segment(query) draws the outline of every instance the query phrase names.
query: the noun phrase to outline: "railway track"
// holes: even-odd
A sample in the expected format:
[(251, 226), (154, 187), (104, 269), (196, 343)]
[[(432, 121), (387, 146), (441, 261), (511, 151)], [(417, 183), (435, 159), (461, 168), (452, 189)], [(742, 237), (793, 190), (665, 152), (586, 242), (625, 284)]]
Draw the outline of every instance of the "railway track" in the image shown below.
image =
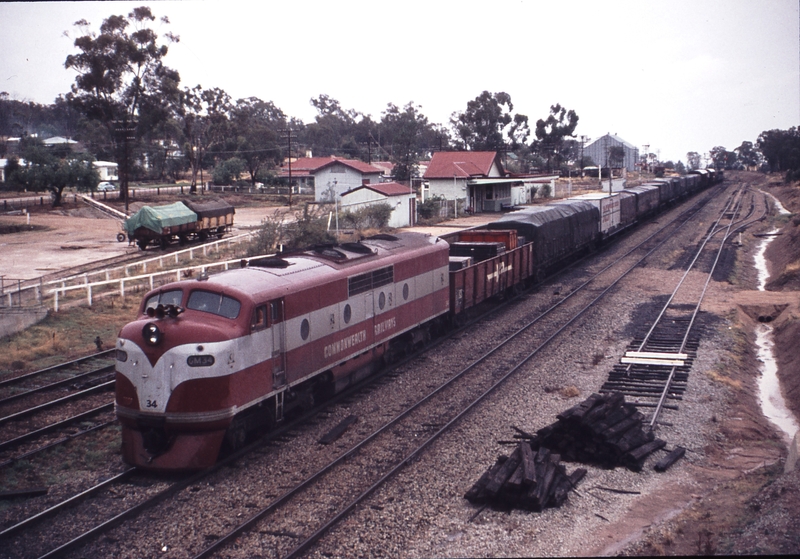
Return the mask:
[[(0, 466), (5, 466), (16, 461), (75, 438), (75, 426), (87, 422), (110, 424), (113, 419), (113, 400), (106, 395), (114, 387), (114, 350), (108, 350), (5, 380), (0, 385)], [(78, 434), (92, 430), (84, 426)], [(12, 456), (14, 449), (19, 451), (22, 446), (22, 451)]]
[[(634, 399), (630, 401), (640, 407), (652, 409), (649, 422), (651, 428), (655, 427), (663, 409), (678, 410), (677, 402), (681, 400), (686, 390), (692, 364), (696, 357), (702, 333), (695, 325), (709, 284), (716, 271), (723, 249), (736, 233), (766, 216), (768, 208), (764, 194), (750, 191), (743, 186), (730, 195), (724, 207), (700, 244), (679, 281), (644, 334), (632, 340), (621, 362), (614, 366), (600, 392), (619, 392)], [(705, 275), (704, 281), (686, 281), (692, 273)]]
[[(270, 479), (270, 486), (292, 486), (288, 490), (242, 520), (233, 520), (236, 528), (223, 535), (214, 535), (212, 545), (198, 551), (196, 543), (186, 548), (185, 554), (199, 552), (198, 557), (210, 556), (236, 538), (246, 538), (249, 530), (280, 509), (281, 526), (270, 525), (275, 550), (286, 556), (295, 556), (306, 551), (333, 526), (421, 453), (473, 409), (507, 379), (528, 364), (531, 358), (539, 353), (614, 288), (621, 279), (662, 245), (682, 222), (674, 220), (661, 228), (660, 235), (654, 234), (580, 285), (570, 289), (570, 293), (544, 312), (537, 315), (504, 340), (454, 375), (446, 374), (442, 383), (365, 437), (355, 445), (300, 481)], [(347, 493), (338, 497), (337, 512), (302, 534), (295, 533), (297, 526), (308, 526), (304, 501), (330, 500), (332, 487), (324, 480), (333, 475), (339, 478), (359, 480), (360, 488), (348, 488)], [(161, 496), (116, 515), (99, 526), (86, 530), (84, 536), (77, 536), (42, 556), (56, 556), (78, 547), (165, 498)], [(200, 482), (232, 463), (225, 460), (210, 472), (204, 472), (161, 491), (173, 495), (182, 489), (197, 487)], [(299, 516), (293, 521), (285, 519), (291, 507)], [(13, 535), (24, 534), (28, 530), (21, 528), (14, 531)], [(304, 492), (313, 488), (320, 492), (315, 495)], [(497, 355), (504, 347), (502, 363)], [(253, 454), (237, 454), (233, 460)], [(396, 441), (405, 434), (402, 445)], [(461, 394), (468, 386), (470, 394)], [(458, 390), (449, 393), (457, 383)], [(514, 356), (507, 356), (512, 347)], [(603, 275), (614, 276), (600, 280)], [(341, 468), (350, 468), (343, 474)]]

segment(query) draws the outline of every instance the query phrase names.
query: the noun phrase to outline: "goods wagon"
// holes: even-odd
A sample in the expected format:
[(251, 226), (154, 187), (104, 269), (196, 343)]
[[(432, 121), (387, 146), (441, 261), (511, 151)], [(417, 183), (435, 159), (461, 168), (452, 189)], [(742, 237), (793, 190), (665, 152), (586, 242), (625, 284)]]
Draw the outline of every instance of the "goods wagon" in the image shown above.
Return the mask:
[(196, 202), (181, 202), (160, 206), (145, 206), (125, 221), (124, 226), (129, 242), (135, 242), (140, 249), (144, 250), (151, 244), (165, 248), (172, 242), (177, 241), (184, 244), (190, 240), (198, 239), (202, 241), (213, 235), (221, 237), (233, 226), (234, 207), (224, 202), (211, 201), (202, 203)]
[(658, 211), (660, 202), (660, 191), (657, 185), (642, 185), (626, 189), (626, 191), (635, 194), (637, 199), (636, 206), (636, 213), (638, 219), (646, 218)]
[(598, 237), (599, 210), (589, 202), (566, 200), (545, 205), (528, 207), (505, 215), (498, 220), (487, 225), (486, 229), (514, 229), (526, 243), (533, 243), (533, 258), (536, 264), (536, 273), (543, 276), (565, 259), (596, 244)]

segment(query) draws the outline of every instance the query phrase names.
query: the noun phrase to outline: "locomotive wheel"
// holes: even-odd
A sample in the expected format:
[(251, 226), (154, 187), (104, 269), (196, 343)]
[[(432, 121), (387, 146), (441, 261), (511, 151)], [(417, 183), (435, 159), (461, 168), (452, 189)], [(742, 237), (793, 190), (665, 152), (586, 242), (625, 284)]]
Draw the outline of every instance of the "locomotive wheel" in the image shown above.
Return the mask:
[(160, 247), (162, 250), (166, 250), (168, 246), (169, 242), (167, 238), (163, 237), (160, 240)]
[(137, 241), (137, 245), (139, 248), (140, 249), (144, 251), (146, 248), (148, 244), (148, 240), (146, 239), (142, 239)]

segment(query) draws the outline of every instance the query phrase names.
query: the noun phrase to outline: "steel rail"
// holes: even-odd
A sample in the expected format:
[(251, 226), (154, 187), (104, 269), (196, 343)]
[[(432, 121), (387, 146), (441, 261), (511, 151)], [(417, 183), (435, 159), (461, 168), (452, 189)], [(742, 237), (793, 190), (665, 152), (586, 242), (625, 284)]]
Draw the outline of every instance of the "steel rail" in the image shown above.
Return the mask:
[(89, 434), (97, 430), (116, 424), (116, 419), (98, 424), (78, 432), (54, 441), (48, 444), (31, 450), (19, 456), (12, 458), (0, 463), (0, 468), (5, 467), (21, 460), (27, 459), (34, 455), (54, 447), (68, 442), (75, 439)]
[(77, 374), (74, 376), (24, 391), (8, 396), (0, 400), (0, 406), (16, 400), (38, 393), (43, 392), (67, 385), (86, 378), (90, 376), (108, 372), (115, 369), (115, 365), (108, 365), (99, 369)]
[(87, 361), (92, 359), (101, 358), (109, 355), (116, 351), (115, 349), (110, 349), (55, 365), (19, 376), (0, 381), (0, 388), (16, 382), (30, 378), (39, 375), (51, 372), (56, 372), (60, 369)]
[[(57, 422), (48, 425), (39, 429), (26, 433), (15, 438), (0, 442), (0, 452), (21, 444), (26, 441), (48, 433), (77, 422), (82, 421), (92, 416), (105, 411), (113, 411), (114, 407), (114, 402), (105, 404)], [(6, 463), (0, 463), (1, 468)], [(68, 440), (73, 437), (67, 437)]]
[[(710, 239), (725, 228), (726, 233), (721, 240), (712, 265), (709, 271), (690, 318), (680, 345), (679, 353), (684, 351), (689, 336), (717, 265), (726, 242), (731, 237), (731, 231), (740, 208), (745, 189), (743, 185), (736, 194), (736, 201), (730, 222), (727, 227), (716, 228), (726, 212), (729, 205), (724, 209), (716, 223), (714, 228), (708, 235), (698, 250), (697, 254), (684, 275), (684, 279)], [(653, 429), (657, 421), (669, 392), (677, 367), (672, 366), (664, 387), (649, 423), (650, 428)], [(656, 321), (660, 320), (670, 302), (668, 302)], [(680, 282), (670, 298), (672, 300), (680, 287)], [(655, 328), (654, 324), (650, 332)]]
[(51, 507), (16, 524), (0, 532), (0, 540), (9, 536), (40, 521), (81, 500), (96, 493), (102, 489), (112, 484), (127, 478), (137, 469), (132, 467), (90, 488)]
[(0, 425), (27, 417), (41, 411), (64, 403), (73, 400), (78, 399), (93, 393), (102, 391), (111, 388), (115, 385), (115, 381), (112, 380), (67, 396), (47, 402), (43, 404), (0, 418)]

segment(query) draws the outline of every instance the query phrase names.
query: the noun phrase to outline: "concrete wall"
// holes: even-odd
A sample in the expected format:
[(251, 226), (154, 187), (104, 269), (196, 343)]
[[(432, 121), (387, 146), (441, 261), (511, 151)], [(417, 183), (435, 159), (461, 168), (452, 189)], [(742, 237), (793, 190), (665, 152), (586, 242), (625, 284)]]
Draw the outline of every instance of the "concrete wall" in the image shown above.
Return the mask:
[(42, 320), (47, 316), (48, 310), (43, 307), (37, 307), (33, 308), (6, 308), (0, 309), (0, 337), (8, 336), (24, 330)]

